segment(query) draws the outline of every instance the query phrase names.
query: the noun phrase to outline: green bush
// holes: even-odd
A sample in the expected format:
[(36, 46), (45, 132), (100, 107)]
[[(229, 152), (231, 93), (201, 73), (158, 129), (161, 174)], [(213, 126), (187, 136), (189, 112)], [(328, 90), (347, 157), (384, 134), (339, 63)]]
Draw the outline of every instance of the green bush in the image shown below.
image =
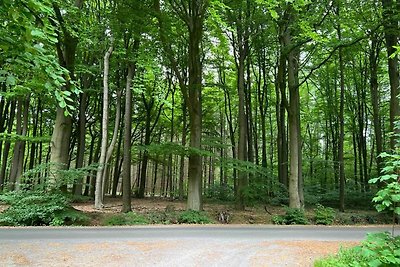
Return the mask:
[(361, 263), (366, 263), (368, 259), (360, 253), (360, 248), (358, 247), (352, 247), (354, 248), (345, 249), (341, 248), (338, 253), (337, 255), (328, 256), (328, 257), (321, 259), (318, 260), (314, 262), (314, 267), (357, 267), (368, 266), (367, 264), (363, 264)]
[(223, 201), (233, 201), (234, 199), (234, 194), (233, 187), (229, 185), (225, 185), (215, 184), (206, 189), (205, 192), (205, 196), (208, 198), (215, 199)]
[(151, 224), (175, 224), (178, 222), (177, 213), (174, 211), (167, 211), (163, 212), (152, 212), (147, 214), (147, 218), (148, 218)]
[(113, 215), (109, 217), (108, 217), (103, 221), (103, 225), (109, 226), (128, 225), (143, 225), (148, 224), (151, 222), (146, 217), (140, 214), (138, 214), (134, 212), (127, 212), (129, 213), (124, 213)]
[(305, 215), (304, 210), (300, 209), (285, 207), (286, 213), (283, 215), (277, 215), (272, 217), (272, 220), (274, 224), (291, 225), (297, 224), (301, 225), (305, 225), (309, 223)]
[(334, 209), (327, 207), (322, 206), (324, 205), (317, 204), (315, 210), (314, 208), (315, 216), (315, 223), (318, 224), (327, 225), (331, 225), (333, 222), (335, 218), (335, 213)]
[(277, 182), (277, 178), (271, 175), (267, 174), (262, 174), (256, 173), (252, 178), (251, 183), (245, 188), (243, 193), (244, 195), (246, 205), (253, 206), (259, 204), (282, 205), (288, 205), (288, 194), (287, 190), (283, 184)]
[(51, 193), (38, 190), (27, 191), (22, 190), (7, 193), (0, 196), (0, 201), (10, 205), (9, 208), (0, 214), (0, 225), (15, 226), (27, 226), (50, 225), (79, 225), (86, 224), (89, 220), (87, 216), (71, 207), (69, 200), (66, 196), (60, 193)]
[(194, 224), (208, 224), (212, 223), (212, 221), (205, 213), (200, 211), (189, 210), (183, 212), (179, 215), (178, 220), (179, 223)]
[(314, 263), (315, 267), (355, 266), (366, 267), (382, 266), (391, 267), (400, 266), (400, 236), (393, 237), (388, 233), (375, 233), (368, 235), (366, 240), (359, 246), (347, 249), (341, 249), (337, 255), (328, 257), (324, 259), (319, 260)]

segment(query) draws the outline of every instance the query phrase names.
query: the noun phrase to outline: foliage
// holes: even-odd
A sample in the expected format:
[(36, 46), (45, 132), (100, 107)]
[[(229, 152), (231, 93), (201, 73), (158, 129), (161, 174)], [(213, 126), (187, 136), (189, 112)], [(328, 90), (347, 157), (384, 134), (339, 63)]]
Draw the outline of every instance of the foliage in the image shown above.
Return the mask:
[(368, 266), (372, 267), (385, 266), (400, 266), (400, 236), (393, 237), (388, 233), (375, 233), (368, 235), (366, 240), (359, 246), (347, 249), (341, 249), (336, 256), (331, 256), (325, 259), (318, 260), (314, 266), (319, 267), (326, 267), (333, 266), (331, 267), (344, 266)]
[(75, 210), (70, 206), (68, 197), (59, 192), (55, 192), (50, 194), (40, 190), (33, 190), (29, 191), (21, 190), (0, 195), (0, 201), (10, 205), (9, 208), (0, 214), (0, 225), (19, 226), (57, 225), (76, 225), (85, 224), (88, 222), (88, 218), (82, 213)]
[(176, 224), (178, 221), (178, 214), (174, 211), (165, 211), (163, 212), (152, 212), (148, 214), (147, 215), (148, 220), (149, 218), (151, 224)]
[(124, 213), (113, 215), (105, 219), (102, 224), (106, 226), (129, 225), (143, 225), (148, 224), (151, 222), (146, 217), (140, 214), (138, 214), (134, 212), (127, 212), (129, 213)]
[(303, 209), (300, 209), (285, 207), (286, 213), (283, 215), (277, 215), (272, 217), (272, 220), (274, 224), (287, 225), (292, 225), (296, 224), (303, 225), (309, 224), (309, 223), (306, 217)]
[(204, 193), (207, 198), (215, 199), (223, 201), (233, 201), (234, 199), (234, 194), (233, 187), (228, 185), (226, 185), (214, 184), (207, 188), (206, 187), (205, 193)]
[(330, 256), (322, 259), (320, 259), (314, 262), (314, 267), (356, 267), (369, 266), (366, 264), (361, 264), (368, 262), (368, 258), (367, 258), (363, 255), (359, 253), (359, 248), (357, 247), (353, 247), (355, 248), (351, 248), (347, 249), (341, 248), (337, 254), (337, 255)]
[(390, 154), (388, 153), (383, 153), (379, 156), (385, 160), (385, 166), (382, 170), (383, 174), (377, 178), (371, 179), (368, 183), (376, 184), (380, 184), (381, 186), (380, 190), (376, 194), (372, 201), (373, 201), (378, 212), (386, 210), (390, 210), (395, 214), (400, 215), (400, 209), (399, 205), (400, 201), (400, 179), (398, 174), (400, 170), (400, 157), (399, 148), (397, 148), (395, 152)]
[[(69, 72), (60, 65), (54, 53), (54, 46), (58, 41), (56, 17), (51, 1), (47, 0), (31, 0), (21, 1), (7, 0), (2, 2), (2, 7), (0, 11), (1, 26), (0, 33), (0, 51), (2, 55), (0, 59), (0, 83), (5, 83), (9, 89), (4, 95), (8, 97), (19, 96), (31, 93), (32, 92), (39, 95), (50, 95), (54, 97), (62, 108), (64, 108), (68, 115), (75, 107), (69, 103), (73, 102), (71, 96), (80, 92), (70, 78)], [(71, 86), (71, 91), (63, 91), (62, 89), (68, 82)]]
[(205, 214), (207, 213), (200, 211), (188, 210), (183, 212), (179, 215), (178, 220), (179, 223), (188, 224), (208, 224), (212, 223), (212, 220)]
[(284, 204), (284, 205), (288, 204), (288, 194), (287, 190), (284, 185), (283, 185), (277, 181), (278, 179), (264, 170), (264, 173), (253, 173), (251, 181), (244, 191), (244, 195), (247, 205), (264, 204), (279, 205)]
[[(22, 182), (20, 186), (21, 188), (25, 188), (26, 190), (30, 190), (32, 184), (35, 184), (34, 189), (41, 190), (47, 190), (50, 188), (60, 188), (69, 184), (75, 183), (80, 177), (91, 176), (97, 169), (98, 164), (93, 164), (80, 168), (62, 170), (62, 168), (56, 170), (59, 178), (54, 182), (57, 184), (51, 184), (49, 181), (49, 177), (43, 175), (45, 174), (49, 175), (50, 172), (57, 168), (51, 168), (57, 164), (53, 163), (45, 163), (43, 164), (37, 164), (34, 168), (27, 171), (23, 173)], [(41, 176), (41, 179), (47, 181), (36, 185), (37, 176)]]
[[(323, 188), (318, 185), (317, 186), (313, 186), (305, 186), (305, 190), (304, 194), (306, 206), (314, 206), (318, 204), (335, 208), (338, 208), (339, 198), (339, 189), (330, 189), (328, 190)], [(375, 191), (371, 190), (367, 192), (359, 192), (361, 191), (356, 189), (350, 188), (346, 188), (345, 191), (346, 198), (345, 201), (345, 205), (347, 208), (364, 209), (373, 209), (373, 206), (370, 201), (374, 197)]]
[(333, 222), (335, 218), (335, 210), (329, 207), (324, 207), (323, 205), (317, 204), (316, 208), (314, 209), (315, 215), (315, 222), (316, 224), (331, 225)]

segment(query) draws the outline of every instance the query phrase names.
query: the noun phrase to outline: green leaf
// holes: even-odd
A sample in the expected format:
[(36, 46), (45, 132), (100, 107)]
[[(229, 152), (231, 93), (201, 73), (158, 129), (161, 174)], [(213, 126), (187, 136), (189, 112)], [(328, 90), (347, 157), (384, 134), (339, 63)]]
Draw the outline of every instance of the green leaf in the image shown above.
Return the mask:
[(63, 98), (59, 103), (59, 105), (61, 108), (65, 108), (67, 105), (65, 101), (64, 100)]
[(373, 178), (369, 180), (368, 183), (373, 184), (378, 182), (380, 178)]
[(8, 77), (7, 75), (6, 84), (12, 86), (16, 85), (16, 78), (14, 76), (10, 75)]
[(37, 29), (32, 29), (30, 33), (31, 33), (32, 36), (41, 38), (45, 38), (45, 35), (41, 30)]
[[(400, 207), (396, 207), (394, 210), (394, 213), (398, 215), (400, 215)], [(400, 253), (399, 254), (400, 256)]]
[(371, 267), (377, 267), (381, 266), (382, 263), (381, 262), (379, 259), (375, 259), (371, 261), (367, 264)]

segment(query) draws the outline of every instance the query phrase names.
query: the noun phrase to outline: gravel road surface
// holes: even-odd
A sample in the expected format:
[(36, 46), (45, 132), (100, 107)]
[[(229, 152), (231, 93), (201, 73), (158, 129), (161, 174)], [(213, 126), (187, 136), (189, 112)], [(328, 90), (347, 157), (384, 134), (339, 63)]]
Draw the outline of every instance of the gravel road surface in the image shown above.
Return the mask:
[[(78, 227), (74, 228), (58, 227), (51, 228), (43, 227), (0, 228), (0, 266), (179, 266), (311, 266), (315, 259), (330, 253), (335, 253), (342, 246), (349, 246), (354, 245), (364, 238), (367, 232), (391, 231), (391, 227), (332, 227), (310, 226), (180, 226), (102, 227)], [(398, 228), (395, 234), (400, 234)]]

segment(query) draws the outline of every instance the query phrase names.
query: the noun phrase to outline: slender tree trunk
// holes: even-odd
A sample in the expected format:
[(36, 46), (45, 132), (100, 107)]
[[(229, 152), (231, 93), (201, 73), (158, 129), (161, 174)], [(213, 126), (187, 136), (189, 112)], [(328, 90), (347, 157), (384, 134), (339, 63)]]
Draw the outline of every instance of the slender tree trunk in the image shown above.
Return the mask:
[[(185, 167), (185, 156), (181, 154), (180, 158), (180, 162), (179, 181), (179, 200), (183, 200), (184, 194), (184, 187)], [(182, 108), (182, 139), (181, 143), (182, 147), (186, 147), (187, 129), (187, 112), (186, 103), (183, 103)]]
[[(61, 188), (66, 190), (66, 184), (61, 181), (61, 175), (60, 170), (64, 170), (68, 168), (71, 135), (72, 131), (72, 120), (71, 116), (65, 116), (65, 109), (57, 106), (56, 116), (51, 141), (51, 146), (49, 184), (50, 189), (56, 189)], [(53, 6), (57, 19), (61, 26), (62, 30), (62, 37), (60, 32), (56, 46), (60, 65), (64, 67), (69, 71), (69, 75), (72, 80), (74, 80), (75, 58), (78, 41), (77, 35), (69, 32), (69, 28), (64, 25), (64, 19), (60, 9), (55, 2)], [(83, 7), (83, 1), (75, 1), (75, 7), (79, 9)], [(69, 91), (71, 85), (66, 78), (67, 83), (63, 90)]]
[(120, 127), (119, 139), (117, 149), (115, 162), (114, 171), (114, 175), (112, 189), (112, 196), (114, 199), (117, 195), (117, 190), (120, 178), (121, 170), (121, 165), (122, 161), (120, 160), (121, 156), (121, 149), (123, 137), (123, 127)]
[[(10, 145), (10, 141), (6, 141), (4, 145), (3, 155), (3, 159), (0, 171), (0, 191), (2, 191), (4, 187), (7, 167), (8, 158), (11, 144)], [(7, 134), (11, 134), (13, 128), (15, 113), (16, 104), (16, 100), (12, 100), (10, 108), (10, 111), (7, 124)]]
[(133, 64), (129, 64), (128, 67), (128, 71), (126, 83), (125, 102), (124, 127), (124, 139), (123, 160), (122, 183), (122, 187), (123, 203), (122, 212), (128, 212), (132, 210), (131, 205), (131, 150), (131, 141), (132, 119), (132, 99), (131, 86), (134, 75), (135, 68)]
[(379, 156), (383, 151), (382, 131), (380, 111), (380, 99), (378, 79), (378, 72), (379, 56), (381, 49), (381, 43), (376, 35), (372, 35), (371, 48), (369, 56), (370, 78), (370, 88), (372, 107), (373, 119), (375, 140), (376, 144), (376, 150), (377, 174), (380, 175), (383, 167), (382, 164), (382, 160)]
[[(23, 157), (22, 160), (20, 155), (22, 151), (22, 141), (16, 141), (14, 147), (12, 163), (10, 171), (9, 181), (8, 188), (10, 191), (14, 191), (16, 188), (17, 177), (19, 169), (23, 167), (22, 166)], [(23, 104), (23, 100), (24, 99), (20, 98), (17, 100), (16, 127), (16, 134), (22, 136)]]
[(106, 162), (108, 139), (109, 103), (109, 88), (108, 84), (109, 72), (109, 60), (111, 55), (113, 51), (113, 47), (112, 44), (105, 54), (104, 59), (103, 84), (103, 102), (102, 125), (101, 148), (100, 152), (99, 165), (96, 176), (95, 199), (95, 208), (100, 210), (103, 206), (103, 185), (102, 187), (104, 177), (103, 175), (103, 171), (105, 167)]
[[(245, 58), (244, 54), (239, 52), (238, 73), (238, 81), (237, 85), (238, 91), (238, 96), (239, 100), (238, 105), (239, 110), (238, 113), (239, 135), (238, 146), (238, 160), (243, 162), (248, 160), (247, 159), (248, 154), (247, 149), (247, 117), (245, 111), (245, 107), (244, 72), (244, 66)], [(247, 171), (239, 170), (238, 173), (238, 185), (237, 208), (243, 210), (244, 210), (245, 206), (244, 191), (248, 183)], [(239, 49), (241, 49), (240, 44), (239, 45)]]
[[(301, 141), (300, 118), (300, 98), (298, 82), (298, 64), (300, 52), (298, 48), (290, 50), (287, 60), (288, 64), (288, 83), (289, 93), (288, 114), (289, 136), (290, 164), (289, 189), (289, 206), (292, 208), (302, 208), (304, 204), (302, 200), (303, 191), (302, 184), (302, 160)], [(291, 47), (292, 43), (292, 33), (288, 33), (285, 39), (285, 43), (286, 47)], [(293, 14), (289, 14), (289, 20), (294, 20)], [(294, 12), (291, 8), (288, 12)]]
[[(78, 130), (78, 141), (77, 152), (76, 165), (76, 169), (82, 168), (84, 163), (84, 158), (86, 146), (86, 115), (87, 97), (87, 93), (83, 91), (80, 97), (79, 109)], [(83, 181), (83, 177), (79, 177), (76, 183), (75, 188), (74, 194), (78, 196), (82, 195)]]
[[(344, 159), (344, 103), (345, 83), (343, 53), (343, 48), (339, 48), (339, 61), (340, 83), (340, 98), (339, 121), (339, 135), (338, 152), (339, 174), (339, 210), (344, 212), (345, 206), (345, 182)], [(338, 35), (338, 39), (341, 40), (341, 25), (339, 24), (337, 29)], [(337, 10), (337, 15), (340, 20), (340, 3), (338, 3)]]
[(287, 67), (286, 62), (286, 56), (284, 52), (285, 41), (287, 32), (283, 30), (283, 26), (280, 26), (280, 52), (278, 66), (275, 89), (276, 91), (276, 108), (277, 130), (277, 141), (278, 163), (278, 178), (281, 183), (287, 187), (288, 187), (288, 150), (286, 128), (286, 111), (285, 107), (286, 93), (286, 71)]
[[(147, 175), (147, 171), (149, 155), (147, 150), (144, 150), (143, 152), (141, 169), (139, 183), (139, 189), (137, 197), (140, 198), (144, 198), (145, 196), (146, 183)], [(150, 145), (151, 129), (151, 110), (147, 110), (146, 113), (145, 129), (144, 144), (146, 146)]]
[[(399, 131), (395, 129), (395, 122), (397, 118), (400, 114), (399, 102), (398, 98), (399, 94), (399, 78), (398, 59), (398, 55), (395, 55), (396, 50), (395, 48), (398, 44), (399, 32), (398, 19), (400, 7), (399, 1), (387, 0), (382, 0), (383, 14), (383, 22), (386, 45), (388, 60), (388, 69), (390, 84), (390, 132)], [(396, 142), (393, 135), (390, 140), (390, 148), (394, 150)]]
[[(202, 82), (201, 42), (203, 33), (203, 24), (204, 16), (206, 11), (207, 1), (189, 0), (189, 14), (187, 18), (188, 22), (189, 38), (188, 56), (189, 62), (188, 66), (189, 74), (188, 99), (188, 107), (190, 123), (190, 146), (194, 149), (201, 149), (202, 121), (202, 106), (201, 102)], [(193, 153), (189, 156), (188, 179), (188, 191), (187, 210), (202, 210), (202, 157), (197, 153)]]

